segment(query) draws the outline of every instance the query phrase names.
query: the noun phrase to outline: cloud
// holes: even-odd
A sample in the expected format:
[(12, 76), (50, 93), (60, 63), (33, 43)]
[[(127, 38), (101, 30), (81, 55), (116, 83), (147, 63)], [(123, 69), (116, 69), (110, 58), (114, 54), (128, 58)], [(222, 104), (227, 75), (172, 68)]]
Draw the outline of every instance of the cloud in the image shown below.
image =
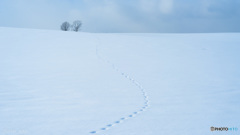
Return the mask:
[(140, 0), (140, 4), (139, 5), (141, 6), (139, 6), (142, 10), (142, 11), (150, 13), (157, 12), (163, 13), (164, 14), (168, 14), (172, 12), (173, 8), (173, 2), (175, 1), (171, 0)]
[(173, 9), (173, 0), (159, 0), (159, 8), (160, 12), (161, 12), (165, 14), (171, 13)]
[(129, 1), (115, 0), (64, 0), (60, 1), (56, 0), (36, 0), (32, 1), (26, 0), (0, 0), (0, 16), (2, 19), (0, 26), (20, 27), (44, 29), (59, 29), (60, 24), (64, 21), (68, 21), (71, 22), (78, 19), (82, 20), (83, 24), (82, 31), (91, 32), (199, 32), (240, 31), (239, 22), (240, 10), (238, 7), (240, 6), (240, 2), (236, 0), (191, 0), (193, 1), (185, 0), (133, 0)]
[[(9, 0), (9, 2), (5, 2), (5, 5), (10, 5), (11, 8), (6, 9), (3, 13), (6, 17), (4, 19), (9, 22), (8, 26), (19, 27), (33, 28), (46, 29), (53, 29), (56, 25), (56, 24), (61, 22), (65, 17), (66, 19), (66, 14), (67, 13), (60, 11), (66, 7), (65, 3), (53, 3), (49, 2), (46, 0), (37, 0), (33, 1), (23, 0)], [(13, 14), (15, 16), (9, 16), (9, 14)]]

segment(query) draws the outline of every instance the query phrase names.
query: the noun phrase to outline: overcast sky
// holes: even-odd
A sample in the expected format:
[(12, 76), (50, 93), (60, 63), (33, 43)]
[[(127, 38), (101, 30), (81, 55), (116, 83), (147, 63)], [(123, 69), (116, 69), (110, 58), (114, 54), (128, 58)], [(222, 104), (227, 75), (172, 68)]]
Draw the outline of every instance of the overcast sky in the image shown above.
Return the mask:
[(16, 27), (25, 28), (48, 29), (53, 29), (58, 30), (63, 21), (69, 21), (70, 23), (75, 20), (80, 20), (83, 22), (82, 31), (87, 32), (240, 32), (240, 0), (0, 0), (0, 27)]

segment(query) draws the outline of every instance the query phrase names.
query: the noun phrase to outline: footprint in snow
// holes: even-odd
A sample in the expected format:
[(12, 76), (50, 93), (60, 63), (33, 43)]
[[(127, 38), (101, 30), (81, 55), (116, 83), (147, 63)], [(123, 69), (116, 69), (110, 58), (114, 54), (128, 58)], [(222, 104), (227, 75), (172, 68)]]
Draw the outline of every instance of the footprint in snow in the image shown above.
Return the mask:
[(97, 133), (95, 132), (97, 131), (93, 131), (89, 133), (94, 134)]
[(133, 117), (133, 115), (129, 115), (129, 117)]
[(110, 124), (106, 126), (111, 127), (114, 125)]
[(115, 123), (120, 123), (120, 121), (116, 121)]

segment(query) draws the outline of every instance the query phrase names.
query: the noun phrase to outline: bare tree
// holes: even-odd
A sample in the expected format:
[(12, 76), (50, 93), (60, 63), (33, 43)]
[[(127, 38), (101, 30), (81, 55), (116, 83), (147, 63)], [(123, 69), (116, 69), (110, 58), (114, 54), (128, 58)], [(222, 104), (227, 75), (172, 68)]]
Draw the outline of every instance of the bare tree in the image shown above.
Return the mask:
[(67, 22), (63, 22), (61, 26), (61, 30), (64, 31), (68, 31), (70, 28), (70, 24)]
[(83, 23), (79, 20), (77, 20), (73, 22), (72, 26), (72, 30), (76, 32), (78, 32), (79, 31), (82, 24)]

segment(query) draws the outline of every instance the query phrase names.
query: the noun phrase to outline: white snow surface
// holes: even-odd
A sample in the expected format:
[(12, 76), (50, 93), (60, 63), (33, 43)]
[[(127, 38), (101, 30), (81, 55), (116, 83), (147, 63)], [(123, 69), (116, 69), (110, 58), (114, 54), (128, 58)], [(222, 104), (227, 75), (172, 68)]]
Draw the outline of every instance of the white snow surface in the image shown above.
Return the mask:
[[(124, 33), (120, 34), (83, 33), (7, 28), (0, 28), (0, 135), (89, 135), (93, 134), (106, 135), (229, 135), (240, 134), (240, 34), (236, 33), (164, 34), (128, 34)], [(239, 131), (210, 131), (210, 126), (221, 127), (237, 127)]]

